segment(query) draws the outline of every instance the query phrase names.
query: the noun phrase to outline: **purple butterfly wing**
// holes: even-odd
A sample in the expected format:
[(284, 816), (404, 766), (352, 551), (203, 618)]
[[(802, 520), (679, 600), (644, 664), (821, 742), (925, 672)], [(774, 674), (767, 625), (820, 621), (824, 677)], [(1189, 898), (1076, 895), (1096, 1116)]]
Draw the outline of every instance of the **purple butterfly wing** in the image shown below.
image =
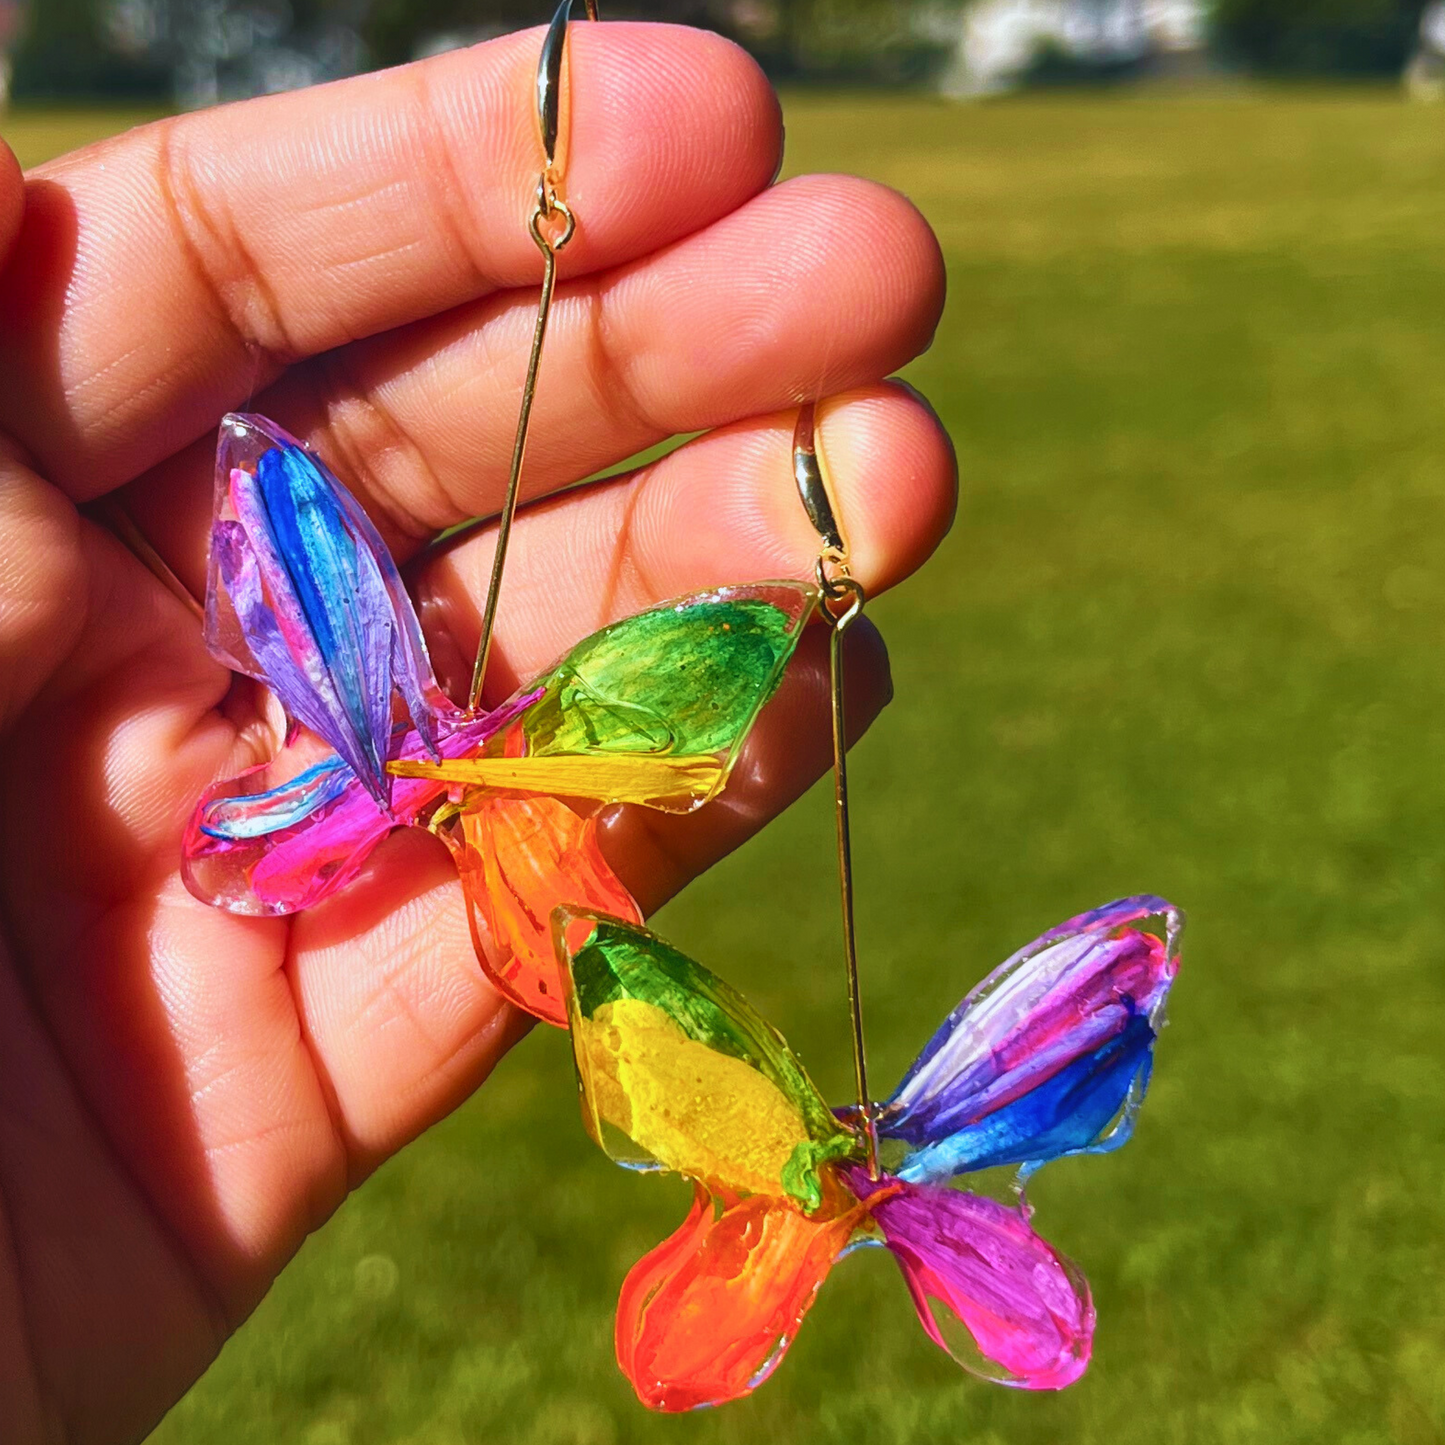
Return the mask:
[[(396, 778), (389, 809), (381, 807), (338, 753), (318, 752), (317, 740), (304, 733), (281, 750), (275, 760), (207, 789), (191, 816), (183, 843), (183, 877), (189, 890), (201, 900), (234, 913), (265, 916), (287, 915), (310, 907), (344, 887), (357, 874), (374, 848), (397, 826), (413, 824), (446, 793), (448, 784), (426, 779)], [(444, 757), (462, 757), (476, 751), (538, 698), (537, 689), (521, 693), (501, 708), (447, 732), (438, 745)], [(415, 761), (430, 754), (415, 728), (394, 735), (390, 754)]]
[(362, 509), (324, 464), (281, 429), (260, 416), (231, 415), (221, 425), (206, 605), (206, 640), (213, 654), (228, 666), (268, 683), (292, 717), (326, 740), (353, 769), (378, 804), (389, 801), (392, 783), (383, 770), (393, 726), (393, 694), (398, 691), (428, 752), (435, 757), (439, 737), (458, 715), (435, 682), (415, 613), (390, 554)]
[(1022, 1165), (1028, 1171), (1065, 1154), (1106, 1151), (1125, 1143), (1145, 1092), (1166, 996), (1177, 972), (1180, 911), (1160, 897), (1141, 895), (1104, 906), (1054, 928), (994, 970), (949, 1016), (879, 1113), (879, 1136), (901, 1142), (909, 1151), (897, 1171), (904, 1180), (938, 1182), (967, 1171), (1008, 1164)]

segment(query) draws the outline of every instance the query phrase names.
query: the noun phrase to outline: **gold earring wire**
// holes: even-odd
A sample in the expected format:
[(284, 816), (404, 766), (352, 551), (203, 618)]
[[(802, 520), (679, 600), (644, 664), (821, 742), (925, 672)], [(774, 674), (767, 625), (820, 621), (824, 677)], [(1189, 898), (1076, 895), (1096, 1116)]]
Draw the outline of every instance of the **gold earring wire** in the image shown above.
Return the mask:
[[(499, 519), (497, 540), (469, 694), (469, 708), (475, 710), (479, 704), (489, 658), (502, 579), (516, 506), (540, 364), (555, 289), (557, 257), (575, 235), (578, 221), (562, 195), (562, 176), (557, 157), (561, 112), (561, 74), (569, 20), (578, 0), (562, 0), (547, 32), (539, 62), (536, 83), (538, 116), (545, 162), (537, 184), (536, 201), (529, 220), (529, 233), (543, 255), (544, 270), (532, 343), (520, 407), (507, 489)], [(596, 0), (585, 0), (586, 15), (591, 22), (599, 19)]]
[(864, 1131), (870, 1179), (879, 1178), (876, 1128), (868, 1087), (862, 1004), (857, 960), (845, 724), (845, 691), (844, 634), (862, 613), (866, 598), (863, 586), (850, 575), (848, 548), (836, 518), (816, 440), (816, 407), (809, 401), (800, 410), (793, 438), (793, 474), (806, 511), (822, 543), (814, 569), (822, 595), (818, 610), (830, 629), (830, 673), (836, 833), (845, 963), (859, 1119)]

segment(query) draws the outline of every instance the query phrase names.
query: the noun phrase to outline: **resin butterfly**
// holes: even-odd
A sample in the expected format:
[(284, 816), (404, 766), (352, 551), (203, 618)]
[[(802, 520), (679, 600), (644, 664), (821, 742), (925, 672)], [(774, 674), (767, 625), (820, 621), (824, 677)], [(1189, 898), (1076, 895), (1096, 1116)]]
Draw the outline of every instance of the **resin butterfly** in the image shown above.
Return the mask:
[(288, 715), (287, 739), (275, 758), (206, 790), (187, 827), (183, 860), (186, 885), (201, 900), (241, 914), (284, 915), (309, 907), (351, 883), (374, 848), (397, 826), (426, 826), (446, 840), (458, 865), (479, 960), (489, 977), (514, 1003), (557, 1025), (566, 1023), (547, 920), (556, 904), (569, 903), (640, 921), (639, 909), (605, 861), (597, 841), (597, 813), (609, 804), (635, 803), (671, 812), (690, 812), (722, 790), (757, 714), (775, 689), (818, 600), (816, 588), (784, 581), (723, 589), (656, 607), (601, 630), (495, 710), (471, 715), (453, 706), (435, 680), (415, 611), (388, 549), (360, 506), (318, 458), (265, 418), (233, 414), (222, 422), (204, 624), (207, 647), (224, 664), (269, 686)]
[(1091, 1349), (1095, 1313), (1084, 1276), (1032, 1230), (1029, 1209), (947, 1186), (957, 1177), (999, 1165), (1017, 1165), (1024, 1176), (1054, 1158), (1113, 1150), (1127, 1141), (1147, 1087), (1155, 1042), (1178, 963), (1179, 911), (1159, 897), (1141, 896), (1110, 904), (1055, 928), (1005, 962), (963, 1000), (874, 1115), (883, 1169), (872, 1179), (854, 1109), (830, 1110), (781, 1036), (731, 987), (637, 924), (569, 907), (553, 915), (585, 1123), (610, 1158), (631, 1168), (678, 1171), (695, 1181), (695, 1203), (680, 1229), (634, 1266), (621, 1290), (616, 1327), (617, 1359), (644, 1403), (657, 1410), (685, 1410), (745, 1396), (775, 1369), (834, 1262), (854, 1243), (882, 1243), (897, 1259), (927, 1335), (968, 1369), (1005, 1383), (1032, 1389), (1061, 1389), (1084, 1373)]

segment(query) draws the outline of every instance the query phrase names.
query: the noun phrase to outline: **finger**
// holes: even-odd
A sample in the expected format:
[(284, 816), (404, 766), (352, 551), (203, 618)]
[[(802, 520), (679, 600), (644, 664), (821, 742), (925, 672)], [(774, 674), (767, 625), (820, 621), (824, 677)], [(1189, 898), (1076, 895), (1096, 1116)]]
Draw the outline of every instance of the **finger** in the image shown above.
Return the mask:
[(0, 646), (0, 730), (5, 730), (75, 645), (84, 617), (88, 586), (80, 545), (80, 520), (72, 504), (14, 456), (12, 447), (0, 438)]
[[(668, 598), (714, 587), (776, 577), (811, 579), (819, 544), (795, 491), (791, 451), (796, 412), (788, 412), (707, 433), (630, 477), (536, 504), (519, 517), (513, 540), (487, 683), (487, 697), (498, 700), (551, 663), (581, 635)], [(880, 384), (827, 399), (817, 409), (817, 446), (827, 465), (841, 525), (849, 541), (853, 573), (870, 596), (894, 586), (923, 563), (950, 527), (956, 504), (956, 470), (950, 442), (927, 403), (908, 387)], [(488, 529), (435, 558), (419, 580), (427, 628), (440, 658), (470, 658), (479, 629), (479, 607), (491, 570), (495, 531)]]
[[(527, 453), (523, 495), (541, 495), (675, 434), (713, 427), (881, 378), (926, 347), (941, 311), (945, 279), (935, 237), (914, 207), (891, 190), (852, 178), (817, 176), (776, 187), (667, 251), (562, 289), (554, 309)], [(372, 339), (290, 372), (256, 407), (317, 447), (382, 523), (399, 557), (446, 526), (500, 509), (535, 313), (536, 297), (511, 295), (465, 307), (397, 335)], [(198, 593), (203, 586), (210, 503), (211, 446), (203, 442), (127, 491), (127, 505), (148, 536)]]
[[(478, 1083), (522, 1025), (483, 980), (474, 960), (454, 869), (433, 840), (413, 836), (392, 838), (353, 888), (297, 918), (292, 933), (291, 976), (307, 1036), (358, 1172), (362, 1173), (436, 1119)], [(702, 439), (638, 476), (532, 512), (519, 519), (515, 571), (510, 576), (498, 643), (513, 668), (553, 657), (582, 630), (677, 594), (730, 582), (809, 574), (817, 546), (791, 487), (789, 418)], [(934, 547), (952, 514), (953, 462), (947, 442), (927, 408), (901, 389), (879, 388), (832, 402), (820, 415), (820, 436), (865, 587), (877, 592), (909, 571)], [(627, 809), (608, 828), (607, 850), (630, 888), (650, 908), (760, 827), (822, 773), (829, 756), (825, 651), (822, 637), (809, 641), (784, 687), (763, 714), (723, 802), (662, 826)], [(854, 729), (863, 726), (888, 698), (886, 658), (874, 634), (862, 632), (855, 648)], [(479, 541), (431, 571), (428, 582), (449, 592), (470, 588), (486, 547)], [(474, 613), (452, 614), (467, 644), (475, 633)], [(631, 514), (631, 526), (616, 527), (618, 514)]]
[[(91, 497), (176, 451), (292, 361), (538, 278), (541, 262), (526, 226), (540, 164), (533, 87), (540, 32), (533, 31), (388, 72), (163, 122), (46, 168), (31, 188), (46, 201), (22, 231), (0, 312), (0, 416), (72, 497)], [(681, 27), (611, 24), (574, 27), (569, 42), (572, 135), (566, 190), (579, 218), (578, 234), (563, 256), (566, 275), (624, 263), (705, 225), (769, 184), (781, 145), (777, 103), (752, 60), (718, 36)]]

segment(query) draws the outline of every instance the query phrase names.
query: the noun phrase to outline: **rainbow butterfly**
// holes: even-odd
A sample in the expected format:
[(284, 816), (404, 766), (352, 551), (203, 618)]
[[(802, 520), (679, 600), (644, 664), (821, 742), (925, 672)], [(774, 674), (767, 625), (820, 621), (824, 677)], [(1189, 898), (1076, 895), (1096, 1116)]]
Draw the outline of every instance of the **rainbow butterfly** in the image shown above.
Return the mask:
[(833, 1264), (853, 1243), (880, 1243), (894, 1253), (929, 1338), (973, 1371), (1025, 1389), (1058, 1389), (1075, 1381), (1088, 1365), (1094, 1309), (1083, 1275), (1031, 1229), (1028, 1209), (947, 1186), (956, 1177), (1000, 1165), (1018, 1166), (1022, 1177), (1064, 1155), (1107, 1152), (1126, 1143), (1144, 1096), (1167, 993), (1177, 973), (1181, 913), (1160, 897), (1140, 896), (1109, 904), (1052, 929), (997, 968), (951, 1013), (875, 1117), (884, 1172), (870, 1179), (855, 1110), (830, 1110), (779, 1033), (730, 986), (636, 923), (564, 906), (553, 915), (585, 1123), (610, 1158), (631, 1168), (676, 1170), (695, 1181), (695, 1201), (680, 1229), (635, 1265), (621, 1289), (616, 1326), (617, 1359), (643, 1402), (654, 1409), (683, 1411), (748, 1394), (775, 1369)]
[(192, 893), (210, 904), (243, 914), (284, 915), (309, 907), (350, 884), (373, 849), (397, 826), (427, 826), (449, 844), (461, 876), (478, 957), (490, 980), (515, 1004), (557, 1025), (566, 1023), (548, 924), (553, 907), (566, 902), (640, 921), (640, 912), (597, 846), (597, 813), (608, 804), (635, 803), (670, 812), (691, 812), (723, 789), (753, 722), (779, 682), (818, 599), (817, 588), (783, 580), (722, 589), (655, 607), (594, 633), (495, 710), (472, 715), (455, 708), (437, 684), (413, 606), (386, 546), (360, 506), (318, 457), (262, 416), (230, 415), (220, 429), (205, 617), (205, 642), (218, 661), (269, 686), (287, 712), (287, 737), (276, 758), (206, 789), (191, 817), (183, 844), (183, 876)]

